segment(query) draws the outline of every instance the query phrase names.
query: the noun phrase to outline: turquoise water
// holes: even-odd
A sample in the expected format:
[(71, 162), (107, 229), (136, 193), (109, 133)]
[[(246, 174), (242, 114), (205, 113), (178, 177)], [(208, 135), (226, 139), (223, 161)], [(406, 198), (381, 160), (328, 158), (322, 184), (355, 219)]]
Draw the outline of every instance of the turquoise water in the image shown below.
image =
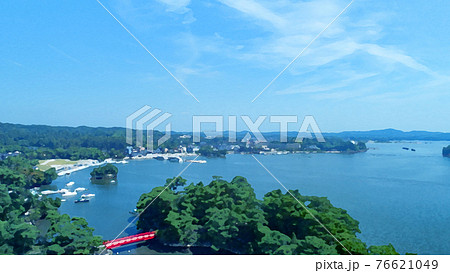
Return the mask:
[[(448, 146), (447, 142), (405, 142), (401, 143), (376, 143), (368, 144), (369, 152), (357, 154), (299, 154), (277, 155), (255, 155), (288, 189), (299, 189), (303, 195), (327, 196), (335, 206), (346, 209), (351, 216), (360, 222), (361, 233), (359, 237), (369, 245), (392, 243), (400, 253), (410, 252), (422, 254), (450, 254), (450, 159), (441, 157), (442, 146)], [(176, 176), (188, 163), (175, 163), (153, 160), (142, 160), (123, 165), (117, 165), (119, 169), (118, 183), (114, 185), (95, 185), (90, 183), (89, 174), (92, 168), (83, 170), (66, 177), (58, 178), (54, 183), (61, 189), (68, 181), (75, 181), (73, 188), (80, 187), (88, 188), (87, 193), (97, 194), (89, 203), (74, 204), (75, 197), (68, 197), (59, 210), (63, 213), (86, 218), (97, 234), (106, 239), (112, 239), (123, 230), (132, 218), (129, 213), (135, 206), (140, 195), (164, 184), (166, 178)], [(254, 159), (251, 155), (228, 155), (226, 159), (208, 159), (206, 164), (193, 164), (181, 175), (190, 182), (210, 182), (212, 175), (219, 175), (230, 181), (236, 175), (245, 176), (253, 186), (259, 199), (267, 192), (281, 187)], [(134, 226), (126, 230), (122, 236), (136, 233)], [(403, 150), (402, 147), (415, 148), (416, 152)], [(131, 253), (136, 251), (131, 247)]]

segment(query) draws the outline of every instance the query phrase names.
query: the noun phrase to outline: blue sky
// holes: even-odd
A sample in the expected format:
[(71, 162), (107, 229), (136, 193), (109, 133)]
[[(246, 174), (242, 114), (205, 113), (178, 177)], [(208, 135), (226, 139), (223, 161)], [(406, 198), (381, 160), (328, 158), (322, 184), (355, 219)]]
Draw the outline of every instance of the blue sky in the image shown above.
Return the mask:
[[(350, 1), (337, 0), (289, 1), (220, 0), (216, 1), (164, 0), (153, 1), (131, 0), (105, 0), (101, 2), (199, 99), (198, 103), (95, 1), (3, 1), (0, 5), (0, 94), (1, 98), (0, 121), (27, 124), (110, 126), (125, 126), (125, 117), (144, 105), (156, 107), (172, 114), (172, 130), (191, 131), (191, 117), (195, 114), (222, 115), (299, 115), (313, 115), (322, 130), (328, 132), (390, 128), (409, 130), (449, 131), (450, 92), (450, 6), (447, 1), (378, 1), (356, 0), (342, 16), (316, 40), (292, 66), (288, 69), (252, 104), (253, 99)], [(278, 126), (265, 122), (261, 130), (275, 130)], [(301, 125), (293, 125), (289, 130), (297, 130)], [(245, 129), (242, 120), (237, 129)]]

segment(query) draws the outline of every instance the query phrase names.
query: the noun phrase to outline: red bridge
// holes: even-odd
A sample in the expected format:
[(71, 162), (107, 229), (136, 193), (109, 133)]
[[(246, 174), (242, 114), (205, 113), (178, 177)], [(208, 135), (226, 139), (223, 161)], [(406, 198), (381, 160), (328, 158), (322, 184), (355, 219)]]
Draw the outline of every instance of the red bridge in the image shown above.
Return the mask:
[(111, 241), (108, 241), (103, 243), (107, 249), (110, 249), (118, 247), (125, 245), (148, 240), (152, 239), (156, 236), (155, 232), (145, 232), (147, 233), (142, 233), (135, 235), (125, 237), (116, 239)]

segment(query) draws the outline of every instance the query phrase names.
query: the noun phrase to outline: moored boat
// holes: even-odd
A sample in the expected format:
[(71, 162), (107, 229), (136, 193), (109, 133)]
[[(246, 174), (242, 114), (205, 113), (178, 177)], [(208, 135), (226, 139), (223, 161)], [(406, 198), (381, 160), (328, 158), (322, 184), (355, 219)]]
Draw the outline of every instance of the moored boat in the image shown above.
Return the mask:
[(80, 198), (84, 198), (82, 199), (87, 198), (95, 197), (95, 194), (84, 194), (80, 196), (82, 197)]
[(43, 191), (42, 190), (41, 194), (46, 195), (54, 194), (59, 193), (59, 191), (47, 190)]
[(205, 160), (186, 160), (186, 162), (197, 163), (204, 164), (208, 162)]
[(171, 162), (177, 162), (182, 163), (183, 161), (184, 160), (180, 157), (168, 157), (168, 160)]
[(131, 211), (128, 212), (133, 215), (137, 215), (138, 214), (137, 209), (138, 208), (135, 208)]
[(71, 192), (69, 191), (64, 193), (61, 195), (65, 197), (69, 196), (73, 196), (77, 195), (77, 192)]

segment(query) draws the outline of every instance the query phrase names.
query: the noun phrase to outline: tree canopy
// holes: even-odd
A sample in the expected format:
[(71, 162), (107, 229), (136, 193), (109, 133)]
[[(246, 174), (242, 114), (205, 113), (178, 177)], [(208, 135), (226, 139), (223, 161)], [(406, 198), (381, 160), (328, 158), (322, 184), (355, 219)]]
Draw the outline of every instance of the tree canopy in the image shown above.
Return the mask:
[(442, 153), (444, 157), (450, 157), (450, 145), (448, 146), (443, 148), (443, 149)]
[(76, 160), (83, 159), (90, 159), (103, 160), (107, 158), (121, 158), (125, 157), (126, 144), (125, 137), (125, 130), (122, 128), (107, 128), (73, 127), (50, 126), (38, 125), (20, 125), (16, 124), (0, 123), (0, 154), (5, 152), (18, 151), (22, 152), (28, 159), (52, 159), (56, 158)]
[(109, 163), (105, 165), (100, 167), (94, 168), (90, 175), (94, 177), (97, 176), (103, 177), (104, 176), (109, 175), (113, 177), (117, 176), (118, 172), (118, 168), (112, 164)]
[(209, 184), (205, 185), (201, 182), (196, 184), (191, 184), (178, 191), (174, 188), (156, 187), (149, 193), (143, 194), (138, 201), (137, 206), (140, 217), (137, 225), (139, 229), (146, 231), (157, 230), (157, 240), (167, 245), (178, 246), (196, 246), (209, 247), (215, 251), (227, 251), (239, 254), (347, 254), (349, 253), (306, 211), (298, 201), (302, 202), (315, 217), (353, 254), (397, 254), (392, 245), (367, 247), (356, 235), (360, 233), (359, 222), (354, 219), (344, 210), (333, 206), (326, 197), (304, 196), (297, 191), (291, 191), (296, 200), (288, 193), (283, 193), (278, 189), (265, 194), (263, 200), (258, 200), (251, 186), (244, 177), (236, 177), (229, 183), (217, 175)]
[(198, 154), (207, 157), (225, 157), (227, 152), (226, 150), (219, 150), (214, 148), (210, 145), (203, 145), (197, 152)]
[(42, 196), (28, 189), (38, 186), (50, 184), (57, 176), (53, 168), (45, 172), (33, 169), (34, 162), (20, 156), (9, 158), (0, 162), (0, 254), (93, 254), (102, 242), (101, 238), (93, 235), (93, 229), (88, 227), (84, 219), (75, 217), (71, 218), (67, 215), (60, 215), (57, 210), (61, 204), (60, 198), (53, 199)]

